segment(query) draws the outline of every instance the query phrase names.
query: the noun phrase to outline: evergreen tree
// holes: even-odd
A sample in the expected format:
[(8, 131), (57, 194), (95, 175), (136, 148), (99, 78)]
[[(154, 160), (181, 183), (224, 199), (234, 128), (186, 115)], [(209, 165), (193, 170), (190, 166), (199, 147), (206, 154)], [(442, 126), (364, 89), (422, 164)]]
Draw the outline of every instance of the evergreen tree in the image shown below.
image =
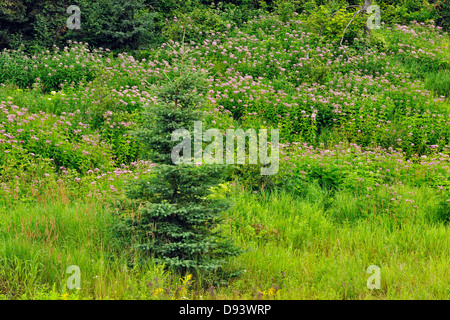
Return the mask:
[(139, 233), (144, 239), (135, 246), (153, 256), (155, 260), (182, 272), (199, 271), (212, 271), (221, 269), (227, 257), (237, 255), (240, 251), (231, 244), (230, 240), (221, 236), (216, 228), (222, 219), (222, 214), (229, 206), (227, 201), (209, 198), (210, 188), (219, 183), (224, 171), (220, 165), (174, 164), (171, 155), (173, 148), (180, 142), (172, 141), (172, 133), (178, 129), (186, 129), (192, 133), (193, 122), (201, 120), (201, 113), (196, 109), (201, 102), (200, 93), (205, 93), (205, 75), (189, 66), (186, 53), (183, 53), (181, 59), (175, 62), (165, 84), (157, 91), (158, 99), (154, 105), (147, 107), (145, 114), (147, 120), (143, 127), (135, 133), (147, 148), (147, 158), (157, 165), (154, 169), (154, 175), (149, 179), (134, 182), (133, 187), (128, 190), (128, 195), (131, 199), (146, 200), (145, 204), (139, 211), (138, 217), (125, 219), (126, 229)]
[[(83, 42), (87, 42), (91, 45), (105, 47), (111, 49), (137, 49), (148, 46), (157, 37), (155, 21), (158, 14), (147, 5), (145, 0), (69, 0), (54, 1), (46, 0), (15, 0), (11, 1), (0, 1), (0, 47), (16, 47), (22, 43), (27, 43), (47, 47), (54, 45), (62, 46), (66, 44), (68, 40)], [(79, 7), (81, 12), (81, 29), (71, 30), (67, 28), (67, 20), (71, 14), (66, 11), (71, 4)]]
[(148, 45), (155, 36), (154, 30), (155, 28), (154, 20), (157, 14), (146, 9), (143, 0), (96, 0), (95, 4), (90, 0), (79, 0), (81, 9), (83, 9), (85, 26), (82, 30), (73, 33), (78, 34), (79, 38), (92, 44), (112, 49), (125, 48), (134, 50)]

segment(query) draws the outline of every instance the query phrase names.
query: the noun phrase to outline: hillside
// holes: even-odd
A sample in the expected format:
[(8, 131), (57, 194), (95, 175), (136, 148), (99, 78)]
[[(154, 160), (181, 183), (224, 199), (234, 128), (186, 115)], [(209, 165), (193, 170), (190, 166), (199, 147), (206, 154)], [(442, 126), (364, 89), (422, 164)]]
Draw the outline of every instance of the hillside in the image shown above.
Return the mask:
[[(9, 44), (0, 55), (0, 298), (4, 299), (448, 299), (450, 295), (449, 259), (450, 185), (450, 39), (446, 9), (440, 1), (403, 1), (397, 5), (381, 0), (381, 28), (365, 31), (368, 14), (356, 14), (353, 2), (338, 1), (322, 5), (317, 1), (278, 1), (264, 5), (233, 3), (155, 9), (161, 15), (153, 26), (154, 41), (140, 46), (100, 47), (93, 36), (89, 42), (60, 38), (67, 43), (36, 47), (25, 37), (22, 45)], [(223, 182), (211, 191), (213, 197), (228, 200), (234, 205), (223, 214), (223, 221), (216, 229), (245, 252), (227, 260), (223, 274), (182, 274), (163, 268), (136, 248), (131, 238), (125, 240), (117, 235), (124, 217), (134, 217), (144, 205), (144, 201), (130, 201), (129, 189), (133, 182), (154, 176), (156, 164), (146, 158), (146, 148), (135, 133), (146, 123), (145, 109), (158, 103), (158, 95), (178, 74), (177, 61), (187, 55), (188, 68), (205, 76), (207, 86), (197, 109), (202, 112), (204, 130), (215, 128), (225, 135), (227, 129), (279, 130), (279, 169), (273, 175), (260, 175), (261, 164), (228, 164)], [(67, 266), (78, 265), (81, 273), (81, 290), (71, 290), (67, 285)], [(381, 269), (381, 288), (371, 290), (367, 285), (367, 267), (374, 265)], [(246, 6), (251, 6), (251, 16), (243, 16)]]

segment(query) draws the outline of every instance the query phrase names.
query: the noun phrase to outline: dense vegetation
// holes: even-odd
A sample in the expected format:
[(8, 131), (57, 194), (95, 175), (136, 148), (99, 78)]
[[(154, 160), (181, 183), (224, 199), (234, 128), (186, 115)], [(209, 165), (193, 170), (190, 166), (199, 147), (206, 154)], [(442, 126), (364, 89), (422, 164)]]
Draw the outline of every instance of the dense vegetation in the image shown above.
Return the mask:
[[(448, 31), (450, 16), (448, 0), (377, 1), (382, 13), (382, 28), (365, 32), (366, 14), (358, 14), (344, 33), (360, 1), (259, 1), (243, 0), (217, 2), (187, 1), (88, 1), (72, 1), (83, 11), (82, 30), (64, 30), (68, 3), (44, 1), (4, 1), (0, 3), (1, 42), (5, 48), (0, 55), (0, 267), (0, 297), (7, 299), (436, 299), (449, 299), (450, 145), (450, 37)], [(198, 198), (233, 202), (233, 207), (222, 216), (223, 223), (215, 225), (215, 231), (228, 237), (245, 253), (229, 259), (225, 267), (227, 278), (169, 270), (140, 251), (134, 236), (120, 237), (124, 223), (147, 207), (148, 225), (158, 212), (149, 209), (170, 204), (149, 205), (146, 198), (130, 196), (137, 184), (153, 183), (148, 189), (158, 199), (172, 169), (159, 168), (158, 155), (148, 158), (148, 144), (136, 132), (155, 129), (147, 123), (147, 106), (163, 112), (160, 93), (168, 90), (168, 79), (179, 71), (177, 63), (187, 49), (191, 67), (205, 79), (207, 89), (193, 100), (206, 126), (224, 131), (229, 128), (280, 129), (280, 171), (274, 176), (260, 176), (259, 165), (227, 165), (225, 180), (211, 188), (208, 196), (202, 188)], [(368, 290), (366, 269), (372, 264), (381, 267), (381, 290)], [(66, 268), (75, 264), (81, 269), (81, 290), (68, 290)], [(148, 140), (157, 145), (158, 139)]]

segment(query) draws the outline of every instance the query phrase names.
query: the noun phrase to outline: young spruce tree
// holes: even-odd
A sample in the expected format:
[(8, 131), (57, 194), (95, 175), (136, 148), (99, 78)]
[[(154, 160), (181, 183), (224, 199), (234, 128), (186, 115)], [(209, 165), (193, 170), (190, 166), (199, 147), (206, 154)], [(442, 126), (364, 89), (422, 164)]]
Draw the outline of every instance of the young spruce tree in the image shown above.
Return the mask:
[(152, 178), (133, 182), (134, 187), (128, 190), (128, 197), (132, 199), (145, 199), (145, 203), (135, 218), (128, 218), (126, 227), (140, 233), (143, 237), (137, 247), (152, 256), (158, 262), (165, 263), (167, 267), (183, 273), (195, 271), (219, 271), (229, 257), (239, 254), (240, 250), (218, 232), (217, 227), (222, 220), (222, 213), (229, 208), (229, 203), (220, 199), (212, 199), (208, 196), (211, 187), (215, 186), (221, 181), (224, 171), (221, 165), (209, 165), (194, 163), (193, 156), (189, 154), (192, 164), (174, 164), (171, 156), (173, 148), (181, 142), (172, 140), (172, 133), (178, 129), (186, 129), (192, 134), (195, 121), (202, 121), (202, 113), (197, 109), (206, 90), (206, 78), (204, 73), (196, 70), (187, 60), (187, 54), (180, 48), (181, 57), (174, 62), (165, 82), (156, 92), (158, 97), (154, 104), (145, 109), (146, 123), (135, 133), (146, 148), (147, 158), (156, 164)]

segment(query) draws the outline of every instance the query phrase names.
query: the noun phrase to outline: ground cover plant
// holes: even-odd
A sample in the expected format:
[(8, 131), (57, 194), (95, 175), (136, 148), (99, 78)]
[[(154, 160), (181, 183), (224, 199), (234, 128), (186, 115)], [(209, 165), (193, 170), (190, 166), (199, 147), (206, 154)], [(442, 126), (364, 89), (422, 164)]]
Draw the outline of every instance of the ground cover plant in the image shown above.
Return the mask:
[[(84, 33), (66, 42), (40, 47), (31, 42), (33, 33), (24, 26), (22, 46), (9, 43), (0, 55), (0, 298), (5, 299), (444, 299), (450, 298), (450, 235), (450, 45), (446, 1), (372, 1), (381, 7), (382, 21), (380, 28), (365, 32), (367, 15), (357, 15), (344, 33), (359, 1), (280, 1), (254, 3), (247, 1), (181, 4), (176, 1), (155, 6), (154, 24), (143, 25), (158, 35), (146, 46), (142, 37), (137, 51), (128, 38), (110, 48), (100, 47), (95, 37), (83, 39)], [(182, 90), (206, 127), (224, 132), (228, 129), (278, 129), (280, 133), (280, 168), (276, 175), (260, 176), (260, 165), (227, 165), (220, 180), (210, 183), (201, 171), (212, 167), (195, 164), (190, 169), (170, 165), (169, 129), (184, 127), (180, 120), (194, 117), (168, 108), (183, 95), (174, 89)], [(209, 232), (229, 239), (232, 243), (216, 265), (209, 257), (215, 253), (215, 239), (199, 240), (194, 251), (188, 253), (188, 240)], [(381, 289), (367, 288), (367, 268), (373, 264), (381, 268)], [(187, 59), (190, 71), (202, 77), (185, 78), (177, 88), (180, 58)], [(67, 268), (74, 265), (81, 269), (80, 289), (69, 287)], [(134, 28), (140, 29), (150, 6), (139, 10)], [(196, 272), (199, 266), (212, 270), (220, 264), (221, 273)], [(213, 204), (230, 203), (228, 211), (215, 210)], [(11, 15), (1, 4), (0, 20)], [(108, 20), (109, 29), (119, 33), (123, 25), (115, 26)], [(156, 229), (155, 221), (167, 223), (165, 229)], [(190, 210), (175, 208), (175, 204), (191, 205)], [(148, 109), (160, 117), (150, 122)], [(166, 132), (164, 138), (147, 132)], [(148, 219), (135, 224), (143, 213)]]

